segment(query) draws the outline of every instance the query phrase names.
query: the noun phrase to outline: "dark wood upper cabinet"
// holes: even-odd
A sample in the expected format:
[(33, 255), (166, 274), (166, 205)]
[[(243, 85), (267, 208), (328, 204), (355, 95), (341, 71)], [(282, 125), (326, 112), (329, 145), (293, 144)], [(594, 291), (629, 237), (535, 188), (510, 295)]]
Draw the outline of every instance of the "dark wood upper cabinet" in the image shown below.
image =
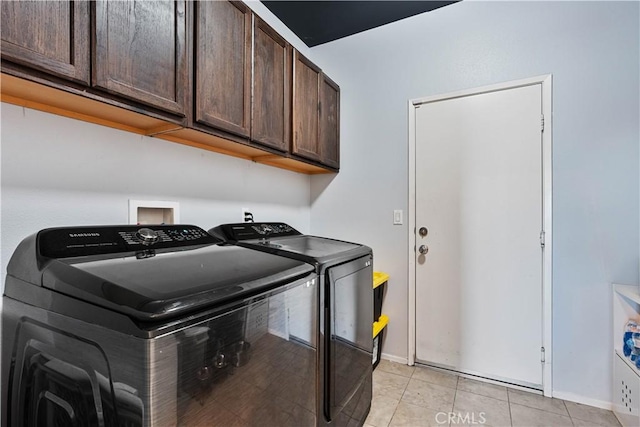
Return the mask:
[(245, 137), (250, 137), (251, 69), (251, 11), (244, 3), (223, 1), (202, 1), (195, 3), (195, 43), (194, 47), (195, 63), (195, 121)]
[(340, 112), (339, 108), (340, 102), (340, 91), (339, 86), (323, 73), (320, 91), (320, 131), (319, 142), (320, 146), (321, 162), (326, 165), (335, 168), (339, 168), (339, 120)]
[(291, 65), (292, 50), (288, 42), (272, 28), (258, 17), (254, 15), (253, 48), (253, 88), (251, 134), (251, 140), (284, 151), (289, 149), (291, 137), (291, 86), (292, 82)]
[(93, 15), (95, 22), (92, 85), (108, 91), (163, 110), (181, 115), (185, 114), (185, 89), (187, 84), (186, 39), (185, 35), (186, 27), (185, 1), (162, 0), (146, 1), (114, 1), (99, 0), (91, 3), (95, 10)]
[(88, 84), (90, 57), (89, 45), (90, 35), (89, 2), (83, 1), (1, 1), (1, 46), (2, 58), (61, 77)]
[(161, 138), (306, 173), (319, 173), (339, 170), (339, 136), (340, 90), (318, 67), (294, 49), (284, 38), (240, 1), (140, 0), (45, 0), (0, 1), (1, 17), (2, 94), (4, 101)]
[(293, 58), (293, 130), (292, 153), (305, 158), (320, 161), (319, 126), (319, 87), (322, 74), (320, 69), (314, 64), (294, 49)]

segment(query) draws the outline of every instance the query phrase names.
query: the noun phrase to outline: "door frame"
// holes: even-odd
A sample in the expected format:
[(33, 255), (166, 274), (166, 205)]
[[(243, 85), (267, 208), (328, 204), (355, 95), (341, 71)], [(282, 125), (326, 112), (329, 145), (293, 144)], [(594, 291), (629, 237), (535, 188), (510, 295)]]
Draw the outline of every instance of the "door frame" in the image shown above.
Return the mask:
[(408, 288), (408, 365), (414, 365), (416, 361), (416, 243), (416, 162), (416, 141), (415, 120), (416, 106), (422, 104), (521, 87), (541, 84), (543, 124), (542, 141), (543, 229), (545, 233), (542, 271), (542, 323), (542, 344), (545, 350), (542, 379), (544, 396), (552, 397), (552, 258), (553, 241), (552, 236), (552, 99), (552, 74), (538, 76), (443, 94), (411, 99), (408, 103), (409, 148), (408, 159), (409, 201), (408, 212)]

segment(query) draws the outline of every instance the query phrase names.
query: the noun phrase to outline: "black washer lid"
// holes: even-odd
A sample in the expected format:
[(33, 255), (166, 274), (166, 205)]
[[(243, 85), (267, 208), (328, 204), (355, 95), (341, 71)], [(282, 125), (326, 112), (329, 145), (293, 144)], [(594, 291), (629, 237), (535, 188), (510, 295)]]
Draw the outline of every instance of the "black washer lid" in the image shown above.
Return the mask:
[(37, 265), (40, 271), (39, 280), (31, 280), (31, 285), (38, 285), (59, 293), (122, 313), (141, 321), (158, 321), (180, 316), (185, 313), (224, 304), (250, 296), (309, 275), (314, 268), (302, 262), (238, 247), (216, 245), (218, 241), (199, 228), (192, 226), (158, 226), (144, 227), (164, 236), (153, 244), (137, 244), (150, 233), (137, 234), (141, 227), (122, 226), (118, 227), (90, 227), (43, 230), (35, 236), (37, 250), (31, 253), (32, 258), (38, 257), (37, 264), (25, 258), (29, 253), (19, 247), (8, 268), (8, 273), (26, 281), (30, 277), (20, 277), (20, 273), (29, 270), (19, 264)]

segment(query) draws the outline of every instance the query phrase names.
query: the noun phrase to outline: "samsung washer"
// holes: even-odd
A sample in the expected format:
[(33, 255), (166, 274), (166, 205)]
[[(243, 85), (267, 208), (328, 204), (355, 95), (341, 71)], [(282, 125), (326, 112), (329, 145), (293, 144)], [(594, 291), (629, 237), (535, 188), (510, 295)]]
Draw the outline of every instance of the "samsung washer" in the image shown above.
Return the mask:
[(318, 310), (317, 275), (312, 266), (300, 261), (239, 247), (218, 245), (219, 241), (200, 228), (191, 225), (123, 226), (72, 227), (43, 230), (21, 241), (8, 264), (3, 302), (2, 371), (2, 426), (157, 426), (259, 425), (300, 426), (316, 424), (318, 346), (315, 319), (307, 313)]

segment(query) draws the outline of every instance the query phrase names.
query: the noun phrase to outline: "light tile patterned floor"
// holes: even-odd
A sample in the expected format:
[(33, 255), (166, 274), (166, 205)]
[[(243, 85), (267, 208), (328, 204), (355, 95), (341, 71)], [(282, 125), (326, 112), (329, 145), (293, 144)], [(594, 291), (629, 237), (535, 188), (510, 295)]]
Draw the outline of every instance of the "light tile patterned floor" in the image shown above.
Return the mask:
[(411, 427), (436, 426), (551, 427), (577, 427), (590, 426), (621, 427), (611, 411), (596, 408), (562, 400), (547, 398), (534, 394), (465, 378), (438, 370), (422, 367), (413, 367), (385, 360), (381, 360), (373, 375), (373, 399), (370, 413), (365, 423), (365, 427), (385, 427), (406, 426)]

